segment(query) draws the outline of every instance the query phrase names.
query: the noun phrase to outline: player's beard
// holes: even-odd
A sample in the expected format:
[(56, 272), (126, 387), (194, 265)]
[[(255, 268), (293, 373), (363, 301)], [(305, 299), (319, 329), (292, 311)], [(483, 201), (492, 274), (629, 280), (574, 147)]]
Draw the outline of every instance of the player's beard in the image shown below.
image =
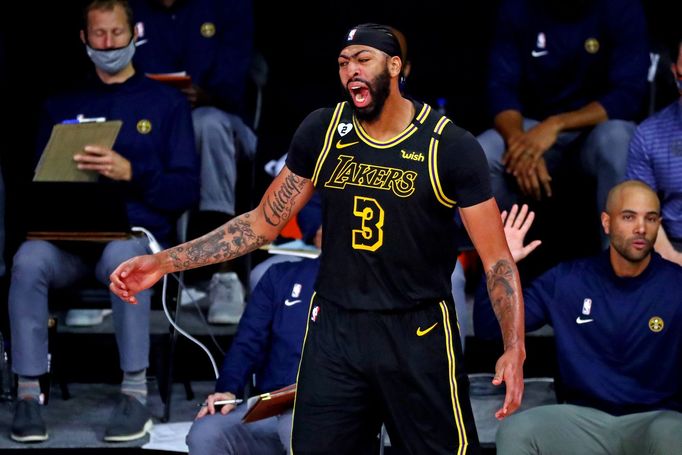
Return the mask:
[(357, 118), (362, 121), (371, 122), (377, 119), (380, 115), (387, 99), (390, 93), (390, 74), (387, 67), (370, 82), (364, 81), (367, 85), (371, 98), (371, 102), (368, 106), (361, 108), (357, 108), (354, 103), (350, 91), (346, 88), (344, 89), (345, 95), (353, 109)]

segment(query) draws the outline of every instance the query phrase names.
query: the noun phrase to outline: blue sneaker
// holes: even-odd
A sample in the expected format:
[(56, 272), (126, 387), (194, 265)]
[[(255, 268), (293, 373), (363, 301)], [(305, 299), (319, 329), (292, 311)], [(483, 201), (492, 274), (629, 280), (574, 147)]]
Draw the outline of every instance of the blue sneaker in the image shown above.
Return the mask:
[(38, 442), (45, 441), (49, 438), (45, 423), (42, 418), (41, 414), (40, 405), (38, 401), (34, 399), (20, 399), (16, 405), (15, 411), (11, 428), (11, 439), (18, 442)]
[(151, 429), (153, 425), (150, 412), (146, 406), (130, 395), (121, 394), (120, 398), (112, 413), (106, 428), (105, 433), (104, 440), (108, 442), (119, 442), (135, 440), (144, 437)]

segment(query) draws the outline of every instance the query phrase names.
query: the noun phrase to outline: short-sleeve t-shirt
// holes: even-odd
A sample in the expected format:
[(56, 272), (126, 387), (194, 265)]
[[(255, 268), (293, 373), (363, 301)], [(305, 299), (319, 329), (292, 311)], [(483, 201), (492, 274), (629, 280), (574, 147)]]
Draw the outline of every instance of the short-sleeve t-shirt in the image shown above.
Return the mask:
[(410, 124), (398, 135), (386, 141), (375, 140), (366, 133), (354, 115), (352, 106), (344, 101), (335, 107), (314, 111), (300, 125), (294, 137), (287, 156), (287, 167), (295, 174), (311, 180), (322, 196), (323, 226), (322, 262), (316, 285), (317, 295), (347, 309), (391, 311), (409, 309), (421, 303), (446, 299), (450, 294), (450, 277), (457, 257), (455, 207), (468, 207), (492, 198), (487, 163), (481, 147), (472, 135), (437, 113), (428, 105), (413, 101), (416, 115)]

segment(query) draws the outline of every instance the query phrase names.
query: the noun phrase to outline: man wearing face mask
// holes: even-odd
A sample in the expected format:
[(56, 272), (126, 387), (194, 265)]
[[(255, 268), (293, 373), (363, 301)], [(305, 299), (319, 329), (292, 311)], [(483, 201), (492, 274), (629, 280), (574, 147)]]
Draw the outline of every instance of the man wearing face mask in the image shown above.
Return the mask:
[[(96, 77), (83, 89), (51, 98), (45, 103), (36, 150), (42, 151), (54, 124), (79, 117), (103, 117), (124, 122), (113, 148), (90, 145), (73, 157), (78, 169), (97, 171), (101, 182), (120, 185), (126, 194), (128, 215), (131, 225), (143, 227), (152, 232), (160, 243), (168, 245), (174, 240), (173, 226), (177, 217), (197, 202), (199, 190), (199, 165), (194, 143), (189, 103), (177, 91), (136, 73), (131, 61), (135, 49), (132, 14), (125, 0), (94, 0), (86, 7), (81, 37), (88, 55), (94, 64)], [(47, 372), (47, 349), (48, 289), (67, 287), (92, 274), (105, 284), (110, 273), (120, 261), (148, 251), (147, 241), (139, 238), (104, 243), (64, 243), (33, 240), (23, 242), (15, 256), (9, 295), (9, 310), (11, 330), (13, 369), (18, 376), (18, 401), (11, 429), (11, 438), (20, 442), (44, 441), (49, 437), (46, 425), (41, 416), (42, 395), (39, 386), (39, 377)], [(140, 438), (151, 428), (151, 416), (146, 406), (146, 370), (148, 366), (150, 293), (141, 294), (140, 305), (128, 305), (111, 293), (111, 300), (115, 331), (123, 377), (120, 398), (106, 426), (104, 440), (109, 441), (125, 441)]]
[(673, 40), (670, 47), (671, 69), (679, 90), (680, 98), (642, 123), (637, 129), (631, 141), (627, 165), (626, 178), (644, 181), (661, 195), (663, 222), (659, 230), (655, 248), (664, 258), (682, 265), (682, 36), (678, 36), (676, 40)]

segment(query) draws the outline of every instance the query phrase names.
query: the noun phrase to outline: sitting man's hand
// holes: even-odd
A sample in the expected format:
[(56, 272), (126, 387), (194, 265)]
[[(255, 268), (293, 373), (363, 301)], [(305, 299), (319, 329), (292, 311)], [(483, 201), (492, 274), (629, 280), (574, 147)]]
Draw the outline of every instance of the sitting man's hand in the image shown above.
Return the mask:
[[(237, 397), (235, 395), (229, 392), (225, 392), (223, 393), (215, 393), (208, 396), (205, 403), (197, 414), (196, 419), (203, 417), (208, 414), (214, 415), (216, 411), (216, 406), (214, 402), (224, 400), (233, 400)], [(236, 404), (224, 404), (220, 410), (221, 415), (225, 415), (232, 411), (236, 406)]]
[(508, 214), (505, 210), (501, 214), (502, 221), (504, 225), (504, 232), (508, 247), (516, 264), (525, 258), (541, 244), (541, 240), (534, 240), (524, 247), (524, 239), (534, 220), (534, 212), (528, 210), (528, 206), (525, 204), (518, 211), (518, 205), (514, 204)]
[(534, 164), (530, 159), (520, 163), (518, 172), (514, 174), (518, 185), (524, 195), (531, 196), (537, 200), (541, 200), (543, 191), (547, 197), (552, 197), (552, 191), (550, 183), (552, 179), (547, 169), (544, 158), (540, 158)]
[(132, 167), (130, 161), (115, 151), (106, 147), (95, 145), (86, 145), (82, 153), (75, 154), (73, 158), (76, 163), (78, 169), (95, 171), (104, 176), (116, 181), (130, 181), (132, 178)]

